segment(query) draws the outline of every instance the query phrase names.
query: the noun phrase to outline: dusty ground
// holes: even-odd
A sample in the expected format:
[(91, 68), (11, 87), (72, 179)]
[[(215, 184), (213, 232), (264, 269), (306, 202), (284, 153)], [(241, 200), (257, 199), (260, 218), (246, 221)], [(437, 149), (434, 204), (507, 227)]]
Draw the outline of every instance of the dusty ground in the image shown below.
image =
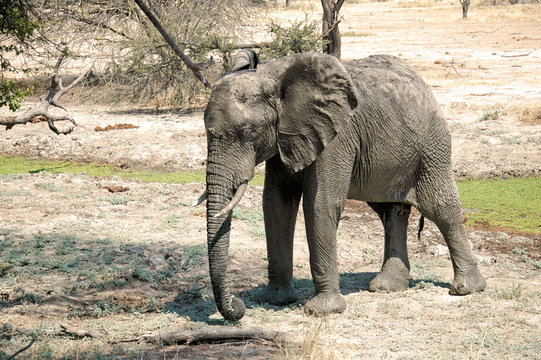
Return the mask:
[[(115, 340), (151, 332), (224, 325), (214, 307), (207, 274), (204, 209), (187, 206), (203, 191), (203, 184), (169, 185), (40, 173), (0, 178), (0, 351), (10, 354), (28, 342), (30, 337), (17, 334), (15, 327), (46, 332), (24, 355), (36, 358), (99, 358), (113, 353), (126, 358), (265, 358), (298, 356), (299, 350), (284, 350), (266, 343), (161, 347), (142, 344), (109, 344)], [(266, 257), (261, 208), (261, 188), (252, 187), (235, 214), (231, 248), (231, 282), (235, 292), (248, 303), (248, 311), (238, 326), (258, 326), (302, 334), (308, 341), (300, 351), (322, 358), (536, 358), (541, 350), (541, 313), (540, 270), (532, 264), (541, 258), (539, 238), (469, 230), (470, 238), (488, 284), (487, 292), (466, 297), (452, 297), (447, 294), (452, 275), (450, 261), (440, 235), (429, 222), (420, 242), (416, 240), (417, 213), (412, 216), (409, 233), (412, 268), (410, 289), (399, 293), (371, 294), (366, 287), (379, 269), (383, 251), (382, 228), (376, 215), (359, 202), (347, 203), (338, 234), (341, 287), (349, 306), (345, 313), (320, 320), (303, 316), (302, 302), (283, 308), (257, 304), (253, 298), (266, 277)], [(458, 177), (476, 177), (541, 174), (541, 4), (471, 8), (468, 20), (461, 20), (459, 6), (434, 5), (427, 7), (409, 1), (366, 4), (346, 4), (343, 11), (343, 60), (385, 52), (402, 56), (419, 71), (431, 87), (449, 119), (454, 149), (454, 167)], [(54, 136), (43, 123), (16, 127), (0, 136), (0, 153), (116, 164), (125, 167), (149, 167), (173, 170), (204, 170), (206, 142), (201, 112), (183, 113), (85, 104), (85, 98), (75, 95), (65, 102), (79, 125), (69, 136)], [(299, 216), (295, 246), (295, 285), (303, 299), (312, 293), (303, 220)], [(48, 334), (47, 330), (58, 330), (60, 321), (99, 333), (99, 338), (79, 340)], [(93, 128), (122, 123), (137, 125), (137, 129), (97, 132)], [(310, 7), (274, 13), (283, 18), (301, 17)], [(106, 184), (129, 187), (127, 192), (112, 194), (103, 188)]]

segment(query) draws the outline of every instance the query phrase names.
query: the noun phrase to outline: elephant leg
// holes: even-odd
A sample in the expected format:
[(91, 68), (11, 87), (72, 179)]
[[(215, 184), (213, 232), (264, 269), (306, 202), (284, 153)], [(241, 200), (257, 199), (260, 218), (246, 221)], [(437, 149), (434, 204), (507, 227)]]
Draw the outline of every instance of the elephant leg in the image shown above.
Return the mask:
[(259, 301), (276, 305), (283, 305), (291, 303), (297, 300), (297, 295), (292, 286), (293, 258), (293, 242), (296, 219), (300, 200), (302, 193), (302, 187), (287, 174), (286, 170), (278, 157), (273, 157), (266, 162), (266, 172), (263, 196), (263, 207), (267, 246), (269, 284), (259, 296)]
[[(342, 313), (346, 308), (345, 298), (340, 294), (339, 283), (339, 276), (337, 264), (337, 251), (336, 234), (340, 216), (345, 204), (347, 189), (336, 185), (343, 183), (338, 180), (323, 179), (319, 177), (316, 186), (309, 186), (316, 183), (309, 180), (303, 190), (303, 206), (307, 237), (309, 247), (311, 272), (315, 288), (315, 296), (305, 304), (305, 314), (322, 316), (332, 313)], [(332, 175), (339, 177), (339, 170)]]
[(410, 267), (407, 250), (407, 232), (408, 220), (411, 209), (410, 205), (398, 203), (368, 203), (376, 212), (382, 221), (384, 228), (384, 234), (385, 244), (383, 265), (378, 275), (369, 283), (369, 291), (395, 291), (407, 289), (409, 285), (409, 273)]
[(462, 209), (457, 188), (451, 173), (443, 179), (446, 179), (442, 184), (421, 184), (417, 190), (417, 209), (428, 219), (434, 222), (441, 232), (449, 249), (454, 272), (454, 278), (449, 293), (453, 295), (466, 295), (473, 292), (483, 290), (486, 286), (486, 282), (479, 270), (471, 249), (471, 245), (467, 239), (465, 228), (463, 224)]

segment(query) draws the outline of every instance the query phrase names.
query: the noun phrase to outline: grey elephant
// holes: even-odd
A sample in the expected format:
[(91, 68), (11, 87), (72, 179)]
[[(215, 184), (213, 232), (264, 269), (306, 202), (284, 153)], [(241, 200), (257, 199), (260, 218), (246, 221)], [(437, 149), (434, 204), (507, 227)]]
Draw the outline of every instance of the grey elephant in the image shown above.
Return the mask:
[(215, 84), (204, 115), (208, 144), (207, 189), (198, 202), (207, 199), (207, 230), (210, 276), (217, 308), (226, 320), (241, 319), (245, 312), (244, 301), (231, 295), (227, 281), (227, 264), (232, 210), (240, 201), (257, 164), (266, 161), (263, 206), (267, 245), (269, 283), (260, 296), (261, 301), (278, 305), (294, 302), (297, 298), (292, 282), (294, 229), (301, 195), (310, 255), (311, 272), (315, 287), (315, 296), (305, 304), (305, 313), (321, 315), (345, 311), (346, 301), (340, 293), (337, 263), (336, 231), (346, 198), (364, 200), (376, 211), (384, 225), (385, 252), (382, 269), (369, 285), (371, 291), (391, 291), (408, 288), (409, 266), (406, 244), (406, 231), (411, 205), (438, 226), (449, 248), (454, 274), (449, 294), (465, 295), (485, 288), (486, 283), (478, 268), (465, 233), (459, 197), (451, 168), (451, 139), (443, 114), (427, 86), (405, 62), (396, 57), (379, 55), (352, 62), (344, 67), (337, 59), (329, 55), (311, 53), (288, 56), (259, 65), (256, 70), (234, 72), (223, 77)]

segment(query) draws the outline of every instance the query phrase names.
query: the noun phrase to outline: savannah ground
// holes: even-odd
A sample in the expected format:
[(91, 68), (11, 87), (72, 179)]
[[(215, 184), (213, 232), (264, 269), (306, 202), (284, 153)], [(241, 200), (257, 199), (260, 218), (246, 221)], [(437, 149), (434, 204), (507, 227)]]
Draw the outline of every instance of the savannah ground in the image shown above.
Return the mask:
[[(166, 346), (133, 343), (113, 344), (115, 340), (143, 334), (226, 325), (214, 306), (207, 269), (205, 208), (189, 206), (205, 190), (202, 183), (172, 184), (122, 179), (118, 177), (60, 173), (65, 165), (48, 164), (20, 173), (0, 177), (0, 351), (10, 355), (31, 341), (29, 336), (17, 334), (16, 328), (38, 332), (37, 340), (20, 358), (145, 358), (189, 359), (228, 358), (337, 358), (342, 359), (417, 358), (537, 358), (541, 350), (541, 243), (539, 213), (533, 212), (533, 228), (525, 232), (481, 222), (467, 229), (487, 284), (487, 290), (464, 298), (447, 295), (453, 272), (443, 239), (433, 224), (427, 223), (420, 242), (416, 237), (419, 214), (412, 213), (408, 235), (411, 270), (410, 290), (393, 293), (368, 293), (368, 284), (380, 267), (383, 254), (383, 230), (378, 217), (362, 202), (348, 202), (338, 230), (338, 251), (341, 289), (349, 306), (345, 313), (322, 318), (305, 317), (301, 304), (313, 294), (303, 219), (299, 213), (295, 241), (294, 284), (302, 300), (285, 308), (258, 304), (255, 297), (266, 281), (266, 256), (260, 186), (251, 186), (234, 215), (230, 252), (230, 281), (232, 289), (249, 307), (241, 322), (227, 325), (242, 327), (260, 326), (269, 329), (298, 333), (305, 341), (301, 348), (288, 349), (261, 342)], [(346, 3), (342, 9), (343, 61), (381, 52), (403, 56), (429, 84), (448, 119), (453, 138), (453, 161), (457, 179), (541, 175), (541, 4), (471, 6), (468, 19), (462, 19), (460, 5), (429, 2)], [(201, 172), (205, 170), (206, 142), (201, 111), (141, 109), (130, 104), (112, 105), (88, 102), (94, 90), (86, 89), (66, 95), (65, 104), (79, 124), (70, 135), (56, 136), (42, 123), (17, 126), (0, 136), (0, 154), (116, 165), (122, 168)], [(292, 4), (292, 9), (274, 11), (269, 14), (284, 21), (309, 15), (320, 18), (317, 2)], [(60, 322), (98, 333), (98, 338), (77, 339), (56, 335)], [(95, 127), (123, 123), (140, 126), (134, 129), (96, 132)], [(125, 192), (111, 193), (103, 187), (114, 185), (130, 188)], [(466, 219), (480, 210), (465, 207)], [(534, 202), (540, 203), (539, 192), (532, 193)]]

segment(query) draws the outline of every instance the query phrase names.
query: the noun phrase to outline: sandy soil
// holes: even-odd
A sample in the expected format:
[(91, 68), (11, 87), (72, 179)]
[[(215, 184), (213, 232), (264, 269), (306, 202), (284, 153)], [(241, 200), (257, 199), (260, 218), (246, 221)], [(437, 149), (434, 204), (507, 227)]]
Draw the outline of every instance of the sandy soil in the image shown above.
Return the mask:
[[(187, 206), (203, 191), (203, 184), (169, 185), (40, 173), (0, 178), (0, 325), (11, 324), (0, 329), (0, 351), (10, 354), (30, 340), (16, 333), (15, 328), (42, 329), (42, 335), (25, 356), (36, 358), (119, 356), (126, 358), (296, 358), (302, 353), (313, 358), (373, 359), (446, 358), (536, 358), (540, 352), (541, 318), (540, 270), (532, 264), (541, 258), (539, 237), (527, 237), (499, 232), (469, 231), (470, 239), (488, 284), (487, 292), (466, 297), (453, 297), (446, 294), (453, 274), (448, 254), (438, 230), (428, 222), (421, 241), (416, 240), (418, 213), (410, 217), (409, 248), (412, 265), (410, 289), (399, 293), (375, 294), (367, 292), (368, 284), (379, 269), (383, 251), (382, 226), (376, 215), (361, 202), (348, 202), (338, 233), (341, 289), (349, 305), (345, 313), (320, 320), (303, 316), (302, 305), (312, 292), (303, 219), (299, 215), (295, 245), (295, 285), (302, 301), (284, 308), (256, 304), (255, 295), (266, 279), (266, 258), (260, 187), (251, 187), (235, 215), (232, 237), (230, 270), (232, 288), (248, 305), (247, 314), (236, 327), (260, 326), (300, 334), (306, 340), (302, 347), (287, 350), (268, 343), (238, 343), (226, 345), (168, 346), (137, 344), (111, 345), (111, 341), (151, 332), (224, 325), (213, 304), (207, 272), (204, 209)], [(469, 19), (461, 20), (458, 6), (422, 6), (411, 1), (365, 4), (345, 4), (342, 24), (344, 61), (377, 53), (389, 53), (404, 57), (427, 81), (448, 117), (453, 139), (454, 167), (457, 177), (481, 177), (541, 174), (541, 4), (471, 8)], [(201, 112), (184, 113), (176, 110), (141, 110), (130, 106), (88, 105), (80, 94), (66, 95), (65, 104), (79, 124), (70, 135), (54, 136), (43, 123), (16, 127), (0, 136), (0, 153), (53, 159), (100, 162), (132, 168), (205, 171), (206, 141)], [(100, 338), (79, 340), (46, 333), (57, 332), (62, 321), (100, 333)], [(124, 123), (136, 125), (136, 129), (96, 132), (95, 127)], [(303, 17), (304, 8), (273, 13), (277, 17)], [(103, 187), (117, 184), (130, 190), (112, 195)]]

